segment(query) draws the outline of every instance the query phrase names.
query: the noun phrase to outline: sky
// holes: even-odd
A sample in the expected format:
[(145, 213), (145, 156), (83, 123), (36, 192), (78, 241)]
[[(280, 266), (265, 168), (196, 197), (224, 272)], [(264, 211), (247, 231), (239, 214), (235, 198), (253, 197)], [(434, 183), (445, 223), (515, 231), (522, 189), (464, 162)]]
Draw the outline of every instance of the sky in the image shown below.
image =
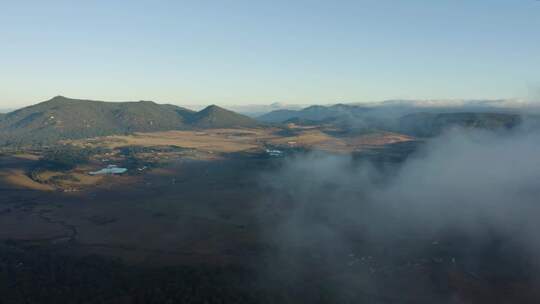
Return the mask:
[(178, 104), (264, 104), (276, 102), (301, 104), (378, 101), (389, 99), (461, 99), (540, 98), (540, 0), (408, 0), (244, 1), (225, 0), (167, 1), (110, 1), (0, 0), (0, 108), (14, 108), (46, 100), (56, 95), (78, 98), (118, 101), (129, 100), (149, 100)]

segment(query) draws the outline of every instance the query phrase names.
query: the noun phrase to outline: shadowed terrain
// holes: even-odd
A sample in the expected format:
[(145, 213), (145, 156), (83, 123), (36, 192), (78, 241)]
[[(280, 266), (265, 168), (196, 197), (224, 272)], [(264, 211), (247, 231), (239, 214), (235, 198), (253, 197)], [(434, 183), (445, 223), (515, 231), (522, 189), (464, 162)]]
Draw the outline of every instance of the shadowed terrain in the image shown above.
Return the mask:
[[(251, 121), (216, 107), (209, 107), (183, 122), (197, 129), (153, 130), (68, 139), (63, 137), (54, 145), (3, 146), (0, 163), (0, 303), (60, 303), (69, 298), (72, 303), (506, 303), (535, 303), (540, 299), (538, 253), (540, 249), (534, 237), (534, 216), (537, 212), (537, 148), (534, 129), (525, 128), (519, 116), (512, 114), (422, 113), (396, 117), (392, 129), (376, 124), (368, 127), (331, 120), (320, 122), (293, 121), (266, 127), (247, 127)], [(127, 170), (122, 174), (91, 175), (111, 165)], [(243, 126), (237, 129), (220, 124), (221, 118)], [(511, 150), (518, 158), (508, 160)]]

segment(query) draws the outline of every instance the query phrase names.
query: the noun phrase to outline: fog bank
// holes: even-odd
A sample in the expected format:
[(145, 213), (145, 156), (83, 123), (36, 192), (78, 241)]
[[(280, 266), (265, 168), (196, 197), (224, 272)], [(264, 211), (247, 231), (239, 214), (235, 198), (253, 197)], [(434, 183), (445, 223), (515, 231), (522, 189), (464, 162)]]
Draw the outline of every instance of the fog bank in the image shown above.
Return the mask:
[[(466, 303), (463, 295), (451, 285), (450, 273), (463, 273), (490, 285), (494, 276), (503, 280), (531, 283), (536, 280), (538, 272), (532, 271), (540, 260), (540, 240), (537, 236), (537, 220), (540, 213), (540, 135), (523, 129), (504, 133), (495, 133), (455, 129), (429, 141), (390, 174), (381, 172), (372, 164), (349, 157), (314, 153), (285, 160), (282, 166), (274, 172), (261, 177), (261, 184), (269, 193), (261, 211), (260, 221), (266, 236), (270, 238), (279, 257), (268, 261), (270, 274), (291, 283), (303, 282), (315, 273), (319, 273), (324, 286), (331, 284), (344, 295), (353, 291), (361, 292), (374, 302), (381, 300), (381, 294), (407, 297), (412, 301), (443, 301), (435, 295), (444, 294), (444, 300), (453, 303)], [(427, 279), (422, 277), (423, 272), (414, 268), (405, 268), (415, 264), (439, 268)], [(379, 260), (370, 265), (366, 259)], [(398, 285), (409, 286), (406, 292)]]

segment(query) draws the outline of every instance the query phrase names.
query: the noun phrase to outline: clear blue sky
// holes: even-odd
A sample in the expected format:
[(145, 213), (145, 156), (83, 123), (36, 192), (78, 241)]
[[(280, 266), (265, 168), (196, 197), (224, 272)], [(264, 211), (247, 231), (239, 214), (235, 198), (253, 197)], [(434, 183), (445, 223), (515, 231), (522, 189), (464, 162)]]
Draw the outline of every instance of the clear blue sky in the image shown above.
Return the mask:
[(526, 98), (540, 86), (540, 0), (456, 0), (256, 1), (203, 1), (124, 1), (100, 0), (84, 1), (0, 0), (0, 107), (14, 107), (44, 100), (56, 95), (107, 100), (134, 100), (145, 99), (182, 104), (251, 104), (276, 102), (303, 103), (360, 102), (399, 98)]

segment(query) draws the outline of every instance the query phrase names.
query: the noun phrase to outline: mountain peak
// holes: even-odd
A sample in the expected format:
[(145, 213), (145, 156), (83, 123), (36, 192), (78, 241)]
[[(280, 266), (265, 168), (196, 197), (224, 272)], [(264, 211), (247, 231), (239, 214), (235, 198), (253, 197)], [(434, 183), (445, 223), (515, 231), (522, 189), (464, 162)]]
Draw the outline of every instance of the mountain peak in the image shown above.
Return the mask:
[(193, 124), (198, 127), (246, 127), (256, 126), (258, 123), (252, 119), (243, 115), (225, 109), (213, 104), (196, 113), (193, 119)]
[(66, 97), (61, 95), (56, 95), (58, 96), (55, 96), (49, 100), (57, 100), (66, 99), (70, 99)]
[(58, 95), (53, 97), (52, 98), (41, 103), (41, 104), (46, 105), (60, 105), (65, 104), (74, 100), (64, 96)]
[(70, 98), (60, 95), (58, 95), (53, 97), (50, 99), (46, 101), (50, 102), (55, 102), (66, 101), (71, 100)]
[(206, 112), (223, 111), (227, 111), (227, 110), (218, 106), (214, 104), (208, 106), (199, 112)]
[(49, 144), (66, 139), (75, 139), (138, 132), (148, 132), (185, 129), (241, 127), (254, 127), (259, 124), (249, 117), (212, 105), (199, 112), (195, 112), (171, 105), (163, 105), (150, 101), (107, 102), (83, 99), (73, 99), (62, 96), (56, 96), (46, 101), (17, 110), (7, 115), (2, 115), (0, 126), (0, 145), (7, 143), (28, 144)]

